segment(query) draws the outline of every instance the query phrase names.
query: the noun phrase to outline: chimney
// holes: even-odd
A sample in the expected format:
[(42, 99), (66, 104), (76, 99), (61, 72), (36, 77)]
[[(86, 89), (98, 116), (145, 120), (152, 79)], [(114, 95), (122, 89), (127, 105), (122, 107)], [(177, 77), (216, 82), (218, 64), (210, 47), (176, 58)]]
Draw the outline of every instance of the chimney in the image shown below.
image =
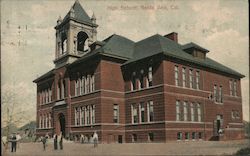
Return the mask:
[(163, 36), (174, 41), (178, 43), (178, 33), (174, 32), (170, 33), (166, 35)]

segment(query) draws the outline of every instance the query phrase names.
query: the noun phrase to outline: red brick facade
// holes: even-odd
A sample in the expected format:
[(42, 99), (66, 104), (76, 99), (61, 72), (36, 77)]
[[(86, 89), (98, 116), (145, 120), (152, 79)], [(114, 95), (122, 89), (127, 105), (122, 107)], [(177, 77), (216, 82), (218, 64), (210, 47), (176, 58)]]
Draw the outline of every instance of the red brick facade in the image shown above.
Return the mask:
[[(90, 138), (96, 130), (99, 137), (99, 141), (103, 143), (126, 142), (164, 142), (172, 140), (209, 140), (218, 139), (222, 140), (243, 139), (242, 105), (240, 77), (215, 70), (189, 62), (171, 58), (161, 54), (159, 54), (125, 65), (126, 60), (108, 56), (95, 55), (79, 61), (56, 68), (44, 75), (34, 81), (37, 85), (37, 135), (53, 134), (62, 131), (65, 137), (73, 139), (79, 138), (81, 134)], [(235, 86), (236, 96), (231, 96), (230, 79)], [(152, 84), (149, 85), (149, 68), (152, 68)], [(80, 79), (79, 84), (86, 85), (79, 89), (76, 87), (79, 77)], [(173, 40), (178, 41), (177, 33), (174, 33)], [(219, 102), (214, 102), (218, 96), (221, 98)], [(214, 93), (215, 84), (219, 91)], [(135, 88), (133, 88), (133, 81), (135, 80)], [(119, 111), (114, 111), (117, 105)], [(80, 89), (80, 95), (76, 95)], [(114, 118), (118, 113), (118, 119)], [(87, 78), (82, 80), (82, 77)]]

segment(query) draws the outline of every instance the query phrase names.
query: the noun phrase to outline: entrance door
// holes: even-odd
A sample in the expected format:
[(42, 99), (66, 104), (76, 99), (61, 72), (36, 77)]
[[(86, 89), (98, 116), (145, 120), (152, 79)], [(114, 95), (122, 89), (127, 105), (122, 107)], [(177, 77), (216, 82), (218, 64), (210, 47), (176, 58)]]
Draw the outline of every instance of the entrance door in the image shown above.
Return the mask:
[(118, 135), (118, 143), (122, 143), (122, 135)]
[(63, 136), (65, 136), (65, 123), (66, 125), (65, 121), (65, 117), (62, 112), (61, 114), (60, 112), (59, 116), (60, 130), (61, 131)]

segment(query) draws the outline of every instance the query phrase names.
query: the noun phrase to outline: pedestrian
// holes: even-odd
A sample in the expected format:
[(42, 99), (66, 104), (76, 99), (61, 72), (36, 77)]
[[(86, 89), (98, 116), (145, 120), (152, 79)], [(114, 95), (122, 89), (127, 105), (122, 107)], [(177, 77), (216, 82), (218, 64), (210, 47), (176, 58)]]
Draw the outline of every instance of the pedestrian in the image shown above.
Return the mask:
[(60, 150), (64, 149), (63, 148), (63, 137), (62, 132), (60, 133), (59, 142)]
[(80, 141), (83, 145), (84, 139), (84, 137), (82, 133), (80, 136)]
[(54, 138), (54, 150), (57, 150), (57, 135), (55, 133)]
[(96, 130), (93, 135), (94, 148), (97, 147), (98, 141), (98, 133), (97, 135)]
[(47, 138), (45, 136), (41, 138), (42, 144), (43, 142), (43, 148), (45, 152), (46, 149), (46, 144)]
[(17, 143), (17, 147), (20, 148), (20, 143), (21, 137), (19, 133), (17, 133), (16, 137)]
[(11, 152), (16, 152), (16, 145), (17, 139), (16, 141), (16, 136), (14, 133), (11, 138)]

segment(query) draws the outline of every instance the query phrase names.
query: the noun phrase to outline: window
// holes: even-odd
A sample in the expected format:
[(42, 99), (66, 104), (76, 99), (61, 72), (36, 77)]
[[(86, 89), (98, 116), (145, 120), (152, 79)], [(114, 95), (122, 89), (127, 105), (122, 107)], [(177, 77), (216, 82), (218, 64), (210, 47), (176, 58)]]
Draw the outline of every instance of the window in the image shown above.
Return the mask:
[(119, 105), (115, 104), (113, 106), (113, 122), (115, 123), (119, 123)]
[(237, 96), (237, 85), (236, 80), (234, 80), (233, 85), (233, 95), (236, 96)]
[(182, 86), (185, 87), (186, 87), (186, 68), (184, 66), (182, 69)]
[(90, 106), (92, 107), (92, 114), (91, 112), (92, 116), (92, 124), (95, 124), (95, 105)]
[(138, 121), (137, 109), (136, 104), (132, 104), (131, 106), (132, 114), (131, 112), (132, 116), (132, 123), (137, 123)]
[(151, 87), (152, 85), (153, 75), (152, 71), (152, 68), (151, 65), (148, 69), (148, 73), (147, 84), (148, 82), (147, 87)]
[(84, 93), (84, 77), (83, 75), (82, 79), (79, 80), (80, 86), (80, 95), (83, 95)]
[(175, 85), (178, 86), (179, 86), (179, 75), (178, 66), (175, 66)]
[(180, 101), (176, 101), (176, 121), (180, 121), (181, 119), (180, 106)]
[(90, 124), (90, 110), (89, 106), (86, 106), (85, 111), (86, 109), (86, 124)]
[(154, 112), (153, 105), (153, 101), (149, 101), (147, 105), (148, 114), (147, 112), (148, 116), (148, 122), (152, 122), (154, 119)]
[(84, 32), (82, 31), (78, 33), (77, 36), (77, 51), (84, 52), (87, 50), (88, 44), (88, 35)]
[(217, 102), (218, 102), (218, 92), (217, 85), (214, 85), (214, 101)]
[(132, 142), (137, 142), (137, 135), (136, 134), (132, 134)]
[(80, 125), (80, 112), (78, 107), (76, 107), (75, 110), (75, 125)]
[(189, 82), (190, 88), (194, 88), (194, 80), (193, 82), (194, 79), (193, 74), (193, 70), (191, 68), (189, 71)]
[(229, 80), (229, 84), (230, 92), (230, 96), (234, 95), (233, 94), (233, 84), (232, 80)]
[(236, 119), (240, 119), (240, 112), (236, 110), (232, 110), (231, 115), (231, 116), (233, 120)]
[(223, 97), (222, 90), (222, 86), (219, 87), (219, 91), (218, 95), (219, 93), (218, 98), (218, 102), (223, 103), (223, 99), (222, 95)]
[(85, 107), (81, 107), (81, 115), (80, 113), (81, 119), (81, 125), (84, 125), (85, 123)]
[(79, 94), (78, 92), (79, 88), (78, 90), (79, 86), (79, 81), (77, 79), (75, 82), (75, 96), (78, 96)]
[(149, 133), (148, 136), (148, 141), (151, 141), (149, 142), (154, 141), (154, 133)]
[(185, 132), (185, 140), (189, 140), (190, 136), (189, 137), (189, 132)]
[(90, 75), (87, 75), (87, 78), (85, 84), (86, 82), (86, 89), (85, 89), (87, 94), (88, 93), (90, 92)]
[(203, 132), (199, 132), (198, 135), (198, 139), (202, 139), (203, 134), (201, 133)]
[(95, 76), (94, 73), (91, 77), (92, 81), (91, 82), (91, 91), (95, 91)]
[(195, 121), (194, 107), (194, 104), (192, 102), (190, 105), (190, 110), (191, 108), (190, 112), (191, 110), (191, 121)]
[(39, 127), (42, 128), (42, 115), (40, 115), (39, 120)]
[(139, 78), (139, 89), (140, 89), (144, 88), (143, 75), (144, 71), (142, 70), (141, 70)]
[(198, 89), (199, 91), (200, 87), (200, 72), (198, 71), (196, 71), (196, 89)]
[(136, 90), (136, 78), (135, 77), (136, 73), (134, 71), (132, 75), (131, 86), (131, 91)]
[(197, 107), (197, 112), (198, 118), (198, 122), (201, 122), (201, 106), (198, 102)]
[(195, 140), (196, 138), (196, 133), (194, 132), (192, 132), (192, 139)]
[(188, 121), (188, 105), (186, 101), (183, 102), (184, 112), (184, 121)]
[(178, 132), (177, 135), (177, 140), (182, 140), (182, 132)]
[(52, 126), (51, 114), (50, 112), (49, 114), (49, 125), (50, 129), (52, 127), (51, 124)]
[(141, 122), (145, 122), (144, 113), (145, 111), (144, 104), (142, 101), (139, 106), (140, 117), (139, 120)]

